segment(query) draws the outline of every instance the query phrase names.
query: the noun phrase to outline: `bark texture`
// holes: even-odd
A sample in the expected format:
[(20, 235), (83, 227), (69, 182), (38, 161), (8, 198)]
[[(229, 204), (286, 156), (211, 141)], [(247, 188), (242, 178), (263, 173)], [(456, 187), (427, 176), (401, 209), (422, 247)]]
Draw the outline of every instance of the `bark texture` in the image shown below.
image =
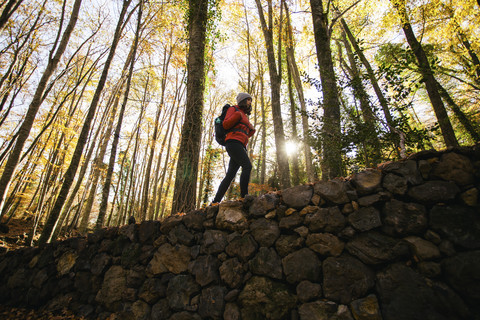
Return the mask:
[(324, 9), (322, 0), (310, 0), (315, 39), (317, 56), (320, 72), (320, 77), (322, 86), (323, 102), (323, 135), (322, 139), (323, 143), (322, 176), (322, 180), (331, 179), (342, 175), (342, 168), (341, 147), (340, 142), (341, 138), (340, 121), (340, 108), (339, 97), (335, 75), (334, 67), (330, 45), (330, 38), (327, 13)]
[(196, 201), (196, 186), (198, 174), (198, 167), (200, 152), (202, 125), (202, 115), (204, 102), (205, 70), (205, 63), (206, 29), (208, 14), (208, 0), (189, 0), (189, 19), (188, 23), (189, 39), (189, 50), (187, 60), (187, 93), (186, 110), (181, 135), (181, 139), (176, 172), (174, 192), (172, 206), (172, 214), (188, 211), (194, 208)]

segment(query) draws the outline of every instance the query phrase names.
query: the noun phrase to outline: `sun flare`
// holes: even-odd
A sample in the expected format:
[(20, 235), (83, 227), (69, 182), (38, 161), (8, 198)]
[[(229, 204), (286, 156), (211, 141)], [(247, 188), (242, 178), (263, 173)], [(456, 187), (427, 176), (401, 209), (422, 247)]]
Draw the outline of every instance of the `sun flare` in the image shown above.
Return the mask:
[(285, 143), (285, 151), (288, 157), (294, 154), (298, 151), (299, 146), (297, 142), (293, 141), (290, 140)]

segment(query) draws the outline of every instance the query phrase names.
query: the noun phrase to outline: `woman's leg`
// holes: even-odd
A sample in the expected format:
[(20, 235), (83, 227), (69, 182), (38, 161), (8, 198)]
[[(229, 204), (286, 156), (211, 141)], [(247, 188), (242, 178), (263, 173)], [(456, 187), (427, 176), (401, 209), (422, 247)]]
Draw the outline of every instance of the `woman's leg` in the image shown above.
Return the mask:
[(226, 175), (225, 177), (220, 184), (220, 185), (213, 201), (211, 202), (216, 203), (220, 202), (223, 198), (231, 183), (235, 177), (236, 174), (240, 166), (237, 163), (233, 158), (230, 158), (230, 159)]
[(242, 199), (248, 192), (248, 185), (250, 178), (250, 174), (252, 169), (252, 165), (249, 158), (246, 150), (242, 144), (238, 142), (232, 141), (227, 141), (226, 146), (226, 150), (230, 157), (229, 165), (226, 176), (222, 181), (219, 187), (216, 195), (212, 203), (217, 203), (221, 201), (231, 183), (234, 179), (237, 172), (240, 166), (242, 167), (242, 172), (240, 178), (240, 191)]
[(241, 197), (244, 198), (248, 193), (248, 187), (252, 166), (246, 150), (242, 144), (238, 143), (231, 143), (231, 145), (227, 147), (227, 151), (232, 159), (234, 159), (237, 164), (242, 167), (242, 172), (240, 178), (240, 189)]

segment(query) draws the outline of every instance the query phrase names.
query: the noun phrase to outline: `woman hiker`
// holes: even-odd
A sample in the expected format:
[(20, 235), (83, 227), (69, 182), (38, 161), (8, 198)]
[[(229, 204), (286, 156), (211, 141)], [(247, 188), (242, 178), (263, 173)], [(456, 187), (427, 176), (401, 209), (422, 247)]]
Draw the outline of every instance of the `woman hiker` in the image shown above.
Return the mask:
[(240, 179), (240, 188), (241, 198), (244, 198), (248, 193), (248, 187), (252, 165), (248, 156), (246, 148), (249, 139), (255, 132), (255, 130), (248, 120), (248, 116), (251, 112), (252, 96), (247, 93), (240, 93), (236, 96), (237, 106), (231, 106), (228, 110), (223, 123), (223, 127), (227, 132), (225, 146), (227, 152), (230, 157), (228, 168), (225, 178), (221, 182), (215, 197), (212, 203), (220, 203), (231, 183), (234, 179), (239, 168), (242, 167)]

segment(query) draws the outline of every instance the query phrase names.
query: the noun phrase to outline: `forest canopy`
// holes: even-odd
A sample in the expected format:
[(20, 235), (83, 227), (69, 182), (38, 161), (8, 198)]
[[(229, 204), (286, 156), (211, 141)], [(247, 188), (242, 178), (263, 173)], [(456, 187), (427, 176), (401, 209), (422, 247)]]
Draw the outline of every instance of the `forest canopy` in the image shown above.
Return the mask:
[[(0, 5), (0, 220), (5, 224), (13, 218), (33, 219), (29, 242), (46, 242), (73, 231), (83, 233), (92, 228), (123, 225), (133, 216), (137, 221), (155, 219), (208, 205), (228, 163), (228, 154), (214, 139), (213, 122), (226, 103), (234, 104), (238, 92), (249, 92), (254, 98), (250, 121), (256, 129), (247, 150), (253, 165), (249, 192), (255, 195), (321, 179), (333, 179), (423, 150), (470, 145), (480, 140), (480, 0), (181, 0), (163, 1), (149, 0), (3, 0)], [(239, 198), (239, 186), (234, 183), (227, 193), (227, 199)]]

